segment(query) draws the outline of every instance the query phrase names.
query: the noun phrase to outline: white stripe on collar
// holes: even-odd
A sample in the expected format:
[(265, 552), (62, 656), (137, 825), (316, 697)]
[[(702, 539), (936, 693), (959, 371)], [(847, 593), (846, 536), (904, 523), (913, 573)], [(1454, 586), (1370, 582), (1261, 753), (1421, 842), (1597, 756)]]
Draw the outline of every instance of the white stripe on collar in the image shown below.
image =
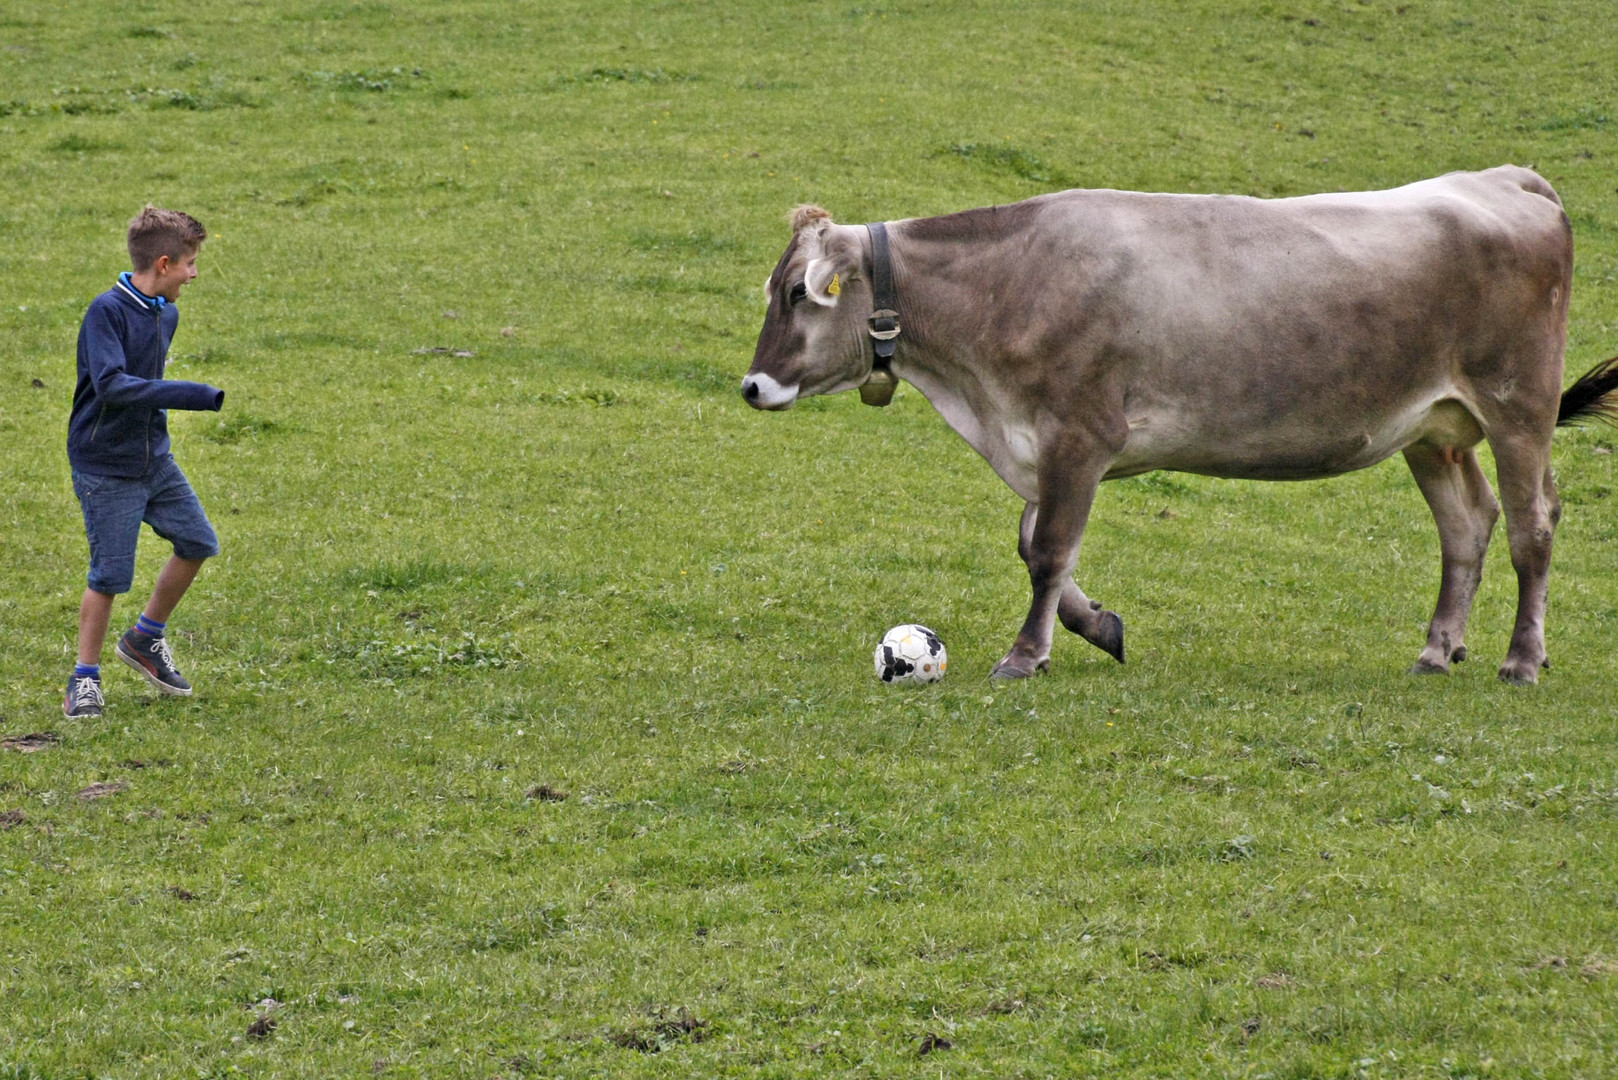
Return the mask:
[(153, 298), (145, 296), (134, 289), (120, 276), (115, 283), (117, 288), (121, 289), (145, 308), (149, 310), (161, 311), (164, 306), (163, 297)]

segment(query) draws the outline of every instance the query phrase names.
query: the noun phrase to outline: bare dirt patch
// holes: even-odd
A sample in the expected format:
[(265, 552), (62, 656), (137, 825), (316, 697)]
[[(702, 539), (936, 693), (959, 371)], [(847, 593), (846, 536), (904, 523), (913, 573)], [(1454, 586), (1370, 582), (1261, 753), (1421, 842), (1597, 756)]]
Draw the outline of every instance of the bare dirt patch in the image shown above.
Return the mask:
[(1579, 970), (1580, 974), (1588, 979), (1594, 979), (1613, 974), (1618, 974), (1618, 960), (1600, 956), (1591, 956), (1582, 964)]
[(1028, 1010), (1028, 1004), (1023, 998), (1015, 997), (1006, 997), (989, 1002), (980, 1012), (984, 1015), (1011, 1015)]
[(527, 799), (548, 802), (562, 802), (568, 798), (568, 793), (554, 788), (547, 784), (540, 784), (529, 789), (526, 793)]
[(26, 814), (19, 808), (0, 812), (0, 831), (7, 831), (23, 823), (26, 819)]
[(658, 1053), (679, 1041), (702, 1042), (706, 1036), (707, 1023), (682, 1006), (673, 1010), (660, 1009), (653, 1013), (647, 1022), (634, 1025), (608, 1035), (608, 1040), (617, 1046), (643, 1053)]
[(944, 1051), (953, 1049), (954, 1044), (949, 1040), (932, 1032), (928, 1032), (922, 1038), (918, 1048), (918, 1056), (926, 1056), (937, 1051)]
[(1297, 984), (1292, 977), (1282, 972), (1273, 972), (1258, 978), (1255, 982), (1256, 987), (1267, 989), (1291, 989)]
[(37, 752), (55, 746), (61, 742), (61, 736), (53, 732), (36, 732), (23, 735), (8, 736), (0, 740), (0, 748), (26, 753)]
[(93, 783), (79, 791), (76, 796), (80, 801), (91, 801), (116, 795), (126, 790), (128, 785), (121, 781)]
[(250, 1024), (246, 1032), (248, 1038), (256, 1040), (263, 1040), (268, 1038), (274, 1031), (277, 1026), (277, 1022), (275, 1018), (266, 1015), (260, 1017)]

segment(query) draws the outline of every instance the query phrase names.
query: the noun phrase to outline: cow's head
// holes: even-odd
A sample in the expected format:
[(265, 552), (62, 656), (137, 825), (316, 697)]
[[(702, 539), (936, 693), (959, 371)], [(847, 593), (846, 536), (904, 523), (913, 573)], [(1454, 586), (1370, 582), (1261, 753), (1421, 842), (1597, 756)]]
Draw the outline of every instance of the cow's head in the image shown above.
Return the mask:
[(838, 392), (862, 385), (872, 373), (872, 351), (866, 337), (867, 316), (871, 314), (871, 292), (865, 265), (865, 231), (863, 226), (839, 226), (819, 207), (801, 206), (792, 214), (793, 238), (765, 285), (768, 308), (751, 367), (742, 384), (743, 397), (757, 409), (788, 409), (799, 397)]

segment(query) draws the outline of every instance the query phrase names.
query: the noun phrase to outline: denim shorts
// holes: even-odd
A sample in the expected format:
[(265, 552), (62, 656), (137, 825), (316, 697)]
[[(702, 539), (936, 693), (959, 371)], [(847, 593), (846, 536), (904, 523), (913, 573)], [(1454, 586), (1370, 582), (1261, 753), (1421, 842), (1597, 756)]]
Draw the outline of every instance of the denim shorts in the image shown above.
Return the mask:
[(188, 559), (208, 558), (219, 554), (218, 538), (193, 489), (172, 456), (163, 458), (145, 477), (126, 478), (72, 471), (73, 487), (82, 507), (91, 558), (87, 587), (98, 592), (118, 595), (129, 591), (133, 582), (136, 548), (142, 522), (149, 524), (157, 535), (173, 544), (175, 555)]

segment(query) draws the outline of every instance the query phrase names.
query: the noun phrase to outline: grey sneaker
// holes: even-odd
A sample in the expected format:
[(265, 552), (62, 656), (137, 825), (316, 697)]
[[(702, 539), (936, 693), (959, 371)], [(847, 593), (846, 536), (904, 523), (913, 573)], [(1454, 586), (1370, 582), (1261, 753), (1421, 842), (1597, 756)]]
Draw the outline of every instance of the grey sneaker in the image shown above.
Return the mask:
[(96, 718), (102, 716), (105, 703), (99, 679), (92, 676), (75, 676), (69, 678), (63, 705), (64, 715), (69, 718)]
[(131, 627), (120, 639), (114, 651), (121, 660), (141, 674), (149, 684), (166, 695), (190, 696), (193, 688), (177, 670), (166, 638), (151, 637)]

